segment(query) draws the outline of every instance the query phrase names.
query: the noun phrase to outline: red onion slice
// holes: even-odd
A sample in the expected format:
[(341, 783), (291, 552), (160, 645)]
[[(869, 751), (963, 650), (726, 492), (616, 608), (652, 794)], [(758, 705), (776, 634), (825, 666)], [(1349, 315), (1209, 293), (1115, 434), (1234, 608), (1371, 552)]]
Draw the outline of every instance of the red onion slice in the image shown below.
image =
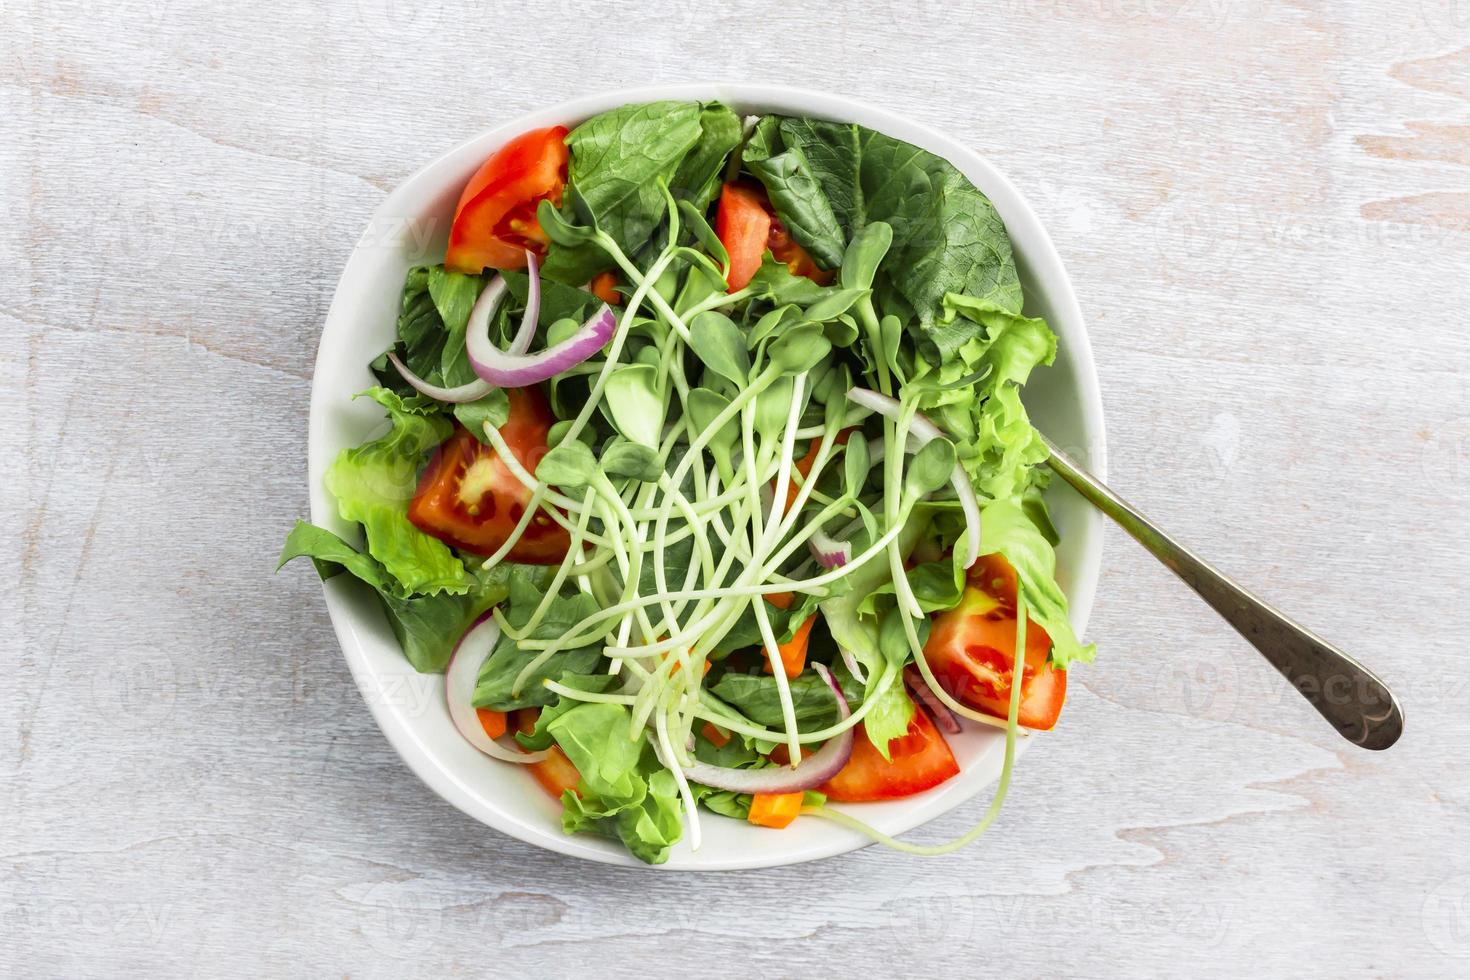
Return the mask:
[(540, 762), (548, 756), (547, 752), (526, 752), (509, 748), (490, 738), (482, 726), (472, 700), (480, 669), (494, 647), (500, 635), (500, 630), (488, 610), (474, 622), (457, 643), (447, 667), (445, 688), (448, 710), (454, 724), (464, 738), (483, 753), (503, 761), (522, 764)]
[[(820, 785), (837, 774), (848, 761), (852, 753), (854, 729), (850, 728), (828, 741), (815, 753), (802, 759), (794, 769), (786, 766), (774, 766), (762, 769), (736, 769), (695, 762), (682, 769), (688, 779), (715, 788), (740, 793), (761, 793), (782, 794), (808, 790)], [(835, 693), (840, 721), (848, 718), (851, 712), (840, 687), (822, 664), (811, 666)]]
[(938, 727), (947, 734), (956, 734), (962, 730), (956, 715), (936, 697), (925, 681), (917, 667), (910, 665), (904, 669), (903, 678), (912, 695), (926, 708), (933, 717)]
[(813, 557), (822, 568), (829, 569), (840, 567), (848, 563), (852, 557), (852, 548), (850, 542), (841, 541), (827, 534), (818, 527), (808, 540), (808, 547)]
[[(526, 306), (520, 327), (507, 352), (516, 355), (523, 355), (529, 350), (534, 338), (539, 318), (541, 299), (538, 258), (529, 248), (525, 253), (527, 261), (528, 288)], [(488, 337), (488, 316), (486, 322), (486, 333)], [(467, 344), (470, 331), (467, 326)]]
[(475, 331), (473, 322), (467, 336), (467, 352), (471, 365), (480, 378), (496, 386), (510, 388), (538, 384), (583, 362), (602, 349), (614, 332), (617, 323), (611, 310), (605, 303), (574, 333), (560, 343), (534, 354), (519, 354), (498, 349), (489, 341), (488, 322)]
[(847, 669), (858, 682), (864, 684), (868, 683), (866, 671), (853, 652), (846, 647), (838, 646), (839, 653)]
[[(957, 462), (951, 474), (951, 480), (964, 513), (968, 534), (962, 566), (969, 569), (980, 555), (980, 511), (978, 499), (969, 478), (962, 465)], [(901, 412), (901, 404), (891, 397), (865, 388), (855, 387), (846, 394), (850, 401), (890, 419), (897, 420)], [(921, 414), (915, 414), (910, 427), (911, 440), (905, 447), (910, 452), (916, 451), (934, 439), (947, 436), (934, 422)]]
[(455, 387), (445, 387), (434, 385), (424, 380), (412, 372), (395, 353), (390, 351), (386, 356), (398, 372), (409, 385), (422, 394), (439, 401), (454, 404), (472, 402), (484, 397), (494, 390), (494, 386), (480, 379)]

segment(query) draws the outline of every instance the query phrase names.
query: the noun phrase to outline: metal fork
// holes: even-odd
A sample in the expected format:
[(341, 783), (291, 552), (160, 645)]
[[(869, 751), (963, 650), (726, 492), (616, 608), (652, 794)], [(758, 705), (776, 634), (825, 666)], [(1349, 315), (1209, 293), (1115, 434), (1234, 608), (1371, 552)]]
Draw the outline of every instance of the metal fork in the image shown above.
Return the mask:
[(1394, 744), (1403, 732), (1403, 710), (1390, 690), (1372, 671), (1257, 597), (1176, 541), (1042, 435), (1050, 454), (1049, 466), (1093, 505), (1113, 520), (1177, 575), (1256, 648), (1321, 715), (1347, 740), (1369, 750), (1383, 750)]

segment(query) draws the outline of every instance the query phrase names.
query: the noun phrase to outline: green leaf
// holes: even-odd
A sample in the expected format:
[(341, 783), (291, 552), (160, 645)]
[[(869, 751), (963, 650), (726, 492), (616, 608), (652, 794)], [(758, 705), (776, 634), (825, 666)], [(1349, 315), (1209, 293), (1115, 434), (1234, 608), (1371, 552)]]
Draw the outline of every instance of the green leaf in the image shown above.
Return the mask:
[(628, 439), (654, 450), (659, 447), (666, 409), (665, 401), (658, 387), (658, 371), (645, 363), (616, 368), (609, 376), (604, 391), (603, 405), (618, 431)]
[(771, 364), (786, 375), (794, 375), (810, 370), (829, 355), (832, 347), (820, 327), (814, 324), (802, 324), (783, 332), (772, 341), (768, 351)]
[[(554, 702), (541, 710), (530, 733), (518, 732), (514, 736), (517, 742), (530, 751), (541, 751), (549, 749), (555, 742), (548, 728), (549, 724), (573, 708), (586, 702), (562, 695)], [(600, 693), (608, 692), (619, 685), (620, 679), (613, 675), (603, 674), (573, 675), (568, 675), (560, 681), (564, 686), (585, 692)]]
[(509, 418), (509, 406), (508, 397), (504, 389), (496, 388), (484, 397), (475, 401), (453, 405), (454, 418), (480, 441), (488, 444), (488, 440), (484, 433), (484, 427), (487, 423), (497, 429), (506, 424)]
[(905, 690), (902, 682), (895, 679), (882, 694), (871, 694), (875, 705), (864, 718), (863, 726), (869, 740), (885, 759), (890, 759), (889, 747), (892, 740), (906, 735), (916, 709), (915, 705)]
[(754, 349), (763, 341), (773, 336), (780, 330), (783, 323), (796, 323), (802, 318), (802, 311), (794, 304), (779, 305), (762, 315), (748, 332), (746, 340), (748, 346)]
[[(701, 108), (698, 103), (667, 101), (623, 106), (592, 117), (568, 134), (566, 141), (570, 151), (569, 181), (600, 230), (610, 236), (626, 255), (632, 254), (652, 238), (666, 212), (666, 201), (658, 180), (669, 186), (682, 163), (701, 138)], [(612, 263), (595, 241), (577, 245), (553, 244), (543, 268), (545, 276), (578, 285)]]
[(590, 447), (580, 440), (563, 441), (549, 450), (536, 466), (535, 475), (538, 481), (554, 486), (565, 488), (583, 487), (591, 483), (598, 470), (598, 465)]
[(646, 738), (628, 739), (631, 716), (627, 708), (616, 704), (584, 703), (565, 711), (548, 724), (547, 729), (581, 775), (577, 794), (563, 794), (563, 830), (567, 833), (589, 830), (621, 840), (636, 857), (648, 863), (661, 863), (682, 834), (677, 787), (673, 775), (659, 764)]
[[(570, 675), (584, 675), (594, 673), (602, 659), (601, 644), (595, 643), (579, 648), (558, 651), (530, 676), (517, 694), (512, 691), (516, 679), (530, 658), (540, 651), (521, 649), (507, 633), (502, 635), (480, 671), (472, 701), (474, 706), (504, 711), (549, 704), (557, 698), (543, 684), (548, 677), (566, 683)], [(559, 639), (569, 633), (575, 625), (600, 608), (593, 597), (578, 590), (559, 595), (529, 638), (537, 640)], [(503, 610), (508, 623), (518, 631), (524, 627), (544, 596), (546, 570), (524, 571), (527, 566), (512, 566), (518, 571), (509, 577), (508, 594)]]
[(664, 471), (658, 453), (648, 446), (619, 439), (613, 439), (604, 450), (601, 459), (601, 471), (611, 479), (629, 478), (645, 482), (655, 482)]
[(816, 303), (833, 291), (830, 287), (824, 287), (805, 277), (794, 275), (785, 263), (777, 261), (767, 252), (760, 267), (747, 285), (753, 296), (778, 305), (791, 304), (806, 307)]
[[(538, 320), (541, 327), (550, 329), (551, 325), (563, 320), (570, 321), (572, 331), (578, 328), (602, 302), (593, 293), (543, 276), (540, 281), (541, 299)], [(518, 270), (504, 270), (501, 274), (504, 278), (517, 311), (525, 310), (530, 280), (525, 272)], [(548, 345), (555, 342), (549, 335), (547, 341)]]
[[(781, 729), (783, 716), (776, 679), (768, 674), (746, 674), (731, 671), (724, 674), (710, 689), (712, 694), (739, 711), (757, 725)], [(835, 723), (837, 718), (836, 704), (830, 686), (813, 672), (806, 672), (788, 682), (797, 721), (806, 729), (822, 728)]]
[(738, 386), (746, 385), (750, 370), (750, 360), (745, 338), (740, 329), (729, 317), (718, 311), (705, 311), (694, 318), (689, 325), (690, 335), (689, 347), (709, 369)]
[[(701, 209), (686, 200), (680, 200), (679, 207), (686, 224), (693, 233), (696, 239), (721, 268), (728, 266), (729, 260), (728, 253), (724, 245), (708, 223)], [(723, 279), (722, 270), (714, 270), (717, 274), (709, 278), (718, 280)]]
[(442, 417), (428, 415), (435, 404), (427, 399), (404, 399), (389, 390), (375, 387), (363, 393), (387, 409), (393, 427), (380, 438), (341, 452), (328, 470), (323, 481), (336, 500), (341, 518), (362, 524), (369, 553), (409, 592), (432, 594), (442, 592), (465, 593), (471, 586), (462, 563), (444, 543), (420, 531), (408, 520), (407, 509), (417, 487), (419, 467), (425, 455), (450, 435), (451, 427)]
[(1081, 645), (1068, 619), (1066, 598), (1055, 580), (1055, 554), (1050, 544), (1022, 507), (1012, 502), (994, 502), (981, 509), (981, 538), (984, 554), (1001, 553), (1016, 571), (1021, 592), (1028, 609), (1028, 616), (1045, 630), (1052, 641), (1051, 661), (1064, 670), (1074, 662), (1089, 662), (1095, 657), (1095, 645)]
[(803, 247), (822, 269), (836, 268), (842, 261), (844, 236), (835, 214), (809, 161), (800, 146), (789, 146), (783, 152), (758, 160), (745, 157), (746, 166), (764, 185), (772, 203), (794, 241)]
[(754, 430), (761, 438), (773, 442), (781, 438), (791, 406), (795, 385), (790, 377), (780, 377), (763, 390), (755, 397), (754, 418)]
[(803, 318), (811, 322), (822, 323), (834, 320), (846, 313), (860, 300), (868, 296), (870, 291), (865, 288), (845, 289), (831, 292), (807, 308)]
[(719, 194), (723, 172), (730, 153), (740, 144), (742, 133), (741, 118), (727, 106), (717, 102), (702, 106), (699, 117), (700, 133), (698, 140), (680, 164), (669, 187), (682, 206), (686, 206), (703, 221), (703, 213)]
[(440, 375), (445, 385), (453, 386), (467, 383), (476, 379), (475, 372), (469, 363), (466, 348), (466, 332), (469, 316), (483, 284), (478, 276), (449, 271), (440, 266), (429, 269), (428, 292), (444, 324), (445, 338), (441, 354)]
[(574, 224), (553, 205), (550, 200), (544, 199), (539, 204), (537, 210), (538, 223), (552, 243), (560, 246), (573, 248), (589, 244), (595, 238), (596, 230), (590, 227)]
[(840, 284), (847, 289), (871, 289), (882, 261), (892, 246), (893, 228), (884, 221), (870, 221), (854, 234), (844, 255), (839, 276)]
[(870, 451), (866, 437), (859, 431), (854, 433), (846, 445), (844, 456), (844, 475), (847, 492), (855, 495), (859, 493), (865, 483), (871, 467)]
[[(716, 419), (730, 404), (730, 399), (708, 388), (701, 387), (690, 390), (688, 401), (688, 411), (696, 434), (703, 434), (713, 426)], [(713, 449), (732, 446), (739, 437), (738, 426), (734, 416), (710, 439), (708, 445)]]
[(946, 438), (935, 438), (914, 454), (904, 472), (904, 493), (918, 497), (922, 497), (949, 484), (956, 462), (955, 448)]
[[(947, 161), (918, 147), (857, 125), (783, 117), (777, 126), (784, 149), (800, 148), (848, 241), (875, 220), (892, 226), (893, 243), (882, 265), (884, 274), (917, 317), (919, 331), (927, 331), (942, 318), (944, 295), (952, 292), (991, 301), (1003, 309), (1020, 312), (1022, 297), (1009, 239), (1002, 222), (990, 201)], [(778, 214), (784, 222), (789, 216), (777, 205)], [(941, 358), (951, 352), (939, 347)]]
[(311, 557), (324, 581), (343, 570), (377, 591), (390, 626), (405, 655), (417, 671), (442, 672), (458, 640), (473, 621), (507, 595), (507, 575), (515, 566), (506, 563), (487, 573), (478, 571), (471, 574), (471, 588), (463, 595), (441, 594), (429, 596), (413, 596), (371, 556), (361, 553), (330, 532), (299, 520), (287, 538), (278, 567), (297, 557)]

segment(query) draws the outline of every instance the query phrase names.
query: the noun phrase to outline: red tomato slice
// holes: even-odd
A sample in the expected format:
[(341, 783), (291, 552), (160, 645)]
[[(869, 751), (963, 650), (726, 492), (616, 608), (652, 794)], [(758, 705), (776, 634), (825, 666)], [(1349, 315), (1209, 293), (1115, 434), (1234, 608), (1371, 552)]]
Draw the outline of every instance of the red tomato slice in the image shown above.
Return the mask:
[[(941, 685), (959, 701), (998, 718), (1007, 718), (1014, 674), (1016, 623), (1015, 611), (1015, 573), (1000, 555), (985, 556), (972, 572), (972, 583), (978, 578), (984, 587), (967, 586), (957, 607), (936, 616), (923, 653)], [(1054, 727), (1064, 703), (1067, 673), (1049, 664), (1050, 638), (1038, 623), (1028, 622), (1018, 723), (1029, 729), (1048, 730)]]
[[(491, 448), (481, 443), (467, 430), (458, 427), (453, 435), (437, 449), (423, 475), (408, 510), (409, 520), (419, 529), (459, 549), (476, 554), (491, 555), (503, 545), (523, 515), (532, 495)], [(509, 421), (499, 429), (517, 460), (531, 473), (547, 451), (547, 434), (554, 420), (542, 391), (534, 388), (507, 389), (510, 404)], [(537, 513), (507, 557), (509, 561), (536, 564), (560, 563), (570, 545), (569, 533), (544, 512)]]
[(448, 269), (475, 274), (487, 268), (524, 268), (526, 248), (543, 255), (548, 241), (536, 218), (536, 210), (541, 200), (549, 200), (559, 206), (567, 175), (568, 151), (564, 140), (568, 129), (560, 126), (525, 133), (506, 144), (481, 166), (462, 192), (451, 228), (445, 262)]
[(715, 230), (730, 257), (729, 287), (732, 292), (746, 286), (759, 268), (765, 251), (769, 249), (777, 260), (786, 264), (794, 275), (804, 276), (824, 285), (831, 281), (836, 272), (819, 268), (808, 252), (792, 239), (785, 227), (776, 216), (763, 189), (743, 181), (724, 184), (717, 212)]
[(723, 186), (716, 216), (715, 230), (729, 256), (730, 266), (728, 277), (729, 289), (733, 292), (746, 286), (760, 267), (771, 229), (771, 217), (766, 207), (763, 193), (748, 184), (731, 182)]
[(793, 275), (804, 276), (822, 285), (830, 284), (835, 275), (835, 270), (825, 270), (820, 268), (808, 252), (791, 238), (783, 223), (773, 215), (771, 228), (767, 242), (767, 246), (776, 260), (786, 264)]
[[(578, 795), (577, 789), (581, 774), (559, 746), (552, 745), (546, 758), (542, 762), (526, 764), (528, 769), (539, 784), (554, 798), (559, 800), (566, 790)], [(528, 708), (516, 712), (517, 725), (519, 732), (526, 733), (533, 731), (540, 712), (539, 708)]]
[(957, 774), (959, 767), (949, 746), (923, 709), (916, 710), (906, 735), (891, 741), (888, 747), (891, 760), (885, 760), (872, 743), (861, 724), (857, 726), (852, 756), (842, 770), (818, 789), (832, 800), (843, 802), (863, 802), (902, 798), (931, 789)]

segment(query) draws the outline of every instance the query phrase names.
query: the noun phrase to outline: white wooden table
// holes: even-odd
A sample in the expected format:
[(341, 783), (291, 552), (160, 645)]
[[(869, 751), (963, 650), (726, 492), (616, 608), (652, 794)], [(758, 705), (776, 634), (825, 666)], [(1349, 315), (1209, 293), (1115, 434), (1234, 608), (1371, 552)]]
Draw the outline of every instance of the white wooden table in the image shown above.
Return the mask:
[[(1191, 975), (1465, 976), (1470, 969), (1470, 734), (1466, 554), (1470, 538), (1470, 11), (1465, 0), (1360, 3), (1179, 0), (804, 3), (608, 3), (588, 20), (573, 3), (355, 0), (315, 6), (200, 0), (2, 0), (0, 7), (0, 446), (6, 612), (0, 624), (0, 976), (571, 975)], [(1379, 669), (1407, 705), (1408, 735), (1383, 756), (1354, 752), (1273, 677), (1250, 649), (1121, 534), (1111, 532), (1092, 634), (1103, 654), (1074, 674), (1063, 728), (1028, 756), (995, 832), (962, 855), (929, 862), (874, 849), (796, 869), (704, 876), (636, 873), (571, 862), (492, 833), (430, 794), (388, 748), (350, 682), (308, 567), (271, 574), (283, 535), (305, 508), (305, 415), (317, 334), (342, 261), (384, 192), (431, 155), (532, 107), (607, 86), (706, 77), (786, 81), (863, 97), (951, 130), (1009, 172), (1051, 227), (1089, 319), (1108, 414), (1113, 482), (1181, 536)], [(917, 835), (945, 840), (974, 821), (974, 806)]]

